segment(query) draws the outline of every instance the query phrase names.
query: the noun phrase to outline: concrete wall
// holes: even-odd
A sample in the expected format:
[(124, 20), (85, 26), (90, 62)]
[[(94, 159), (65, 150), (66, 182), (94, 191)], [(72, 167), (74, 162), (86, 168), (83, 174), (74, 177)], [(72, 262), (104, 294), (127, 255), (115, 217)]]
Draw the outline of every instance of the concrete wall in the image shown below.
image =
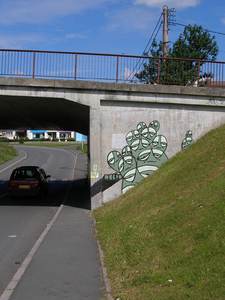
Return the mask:
[[(137, 103), (133, 103), (129, 106), (125, 103), (121, 104), (117, 106), (112, 105), (102, 106), (101, 109), (101, 114), (102, 132), (101, 130), (102, 144), (101, 154), (102, 160), (101, 164), (102, 166), (103, 174), (115, 173), (106, 162), (108, 153), (112, 150), (116, 150), (120, 152), (123, 147), (127, 145), (126, 136), (130, 130), (135, 130), (138, 123), (140, 122), (144, 122), (148, 125), (152, 120), (158, 120), (160, 124), (160, 128), (158, 134), (163, 135), (166, 137), (168, 145), (165, 152), (168, 158), (172, 157), (176, 153), (181, 150), (181, 145), (187, 131), (191, 129), (193, 136), (193, 141), (195, 141), (201, 136), (211, 129), (225, 123), (225, 108), (221, 107), (218, 109), (210, 107), (187, 105), (166, 105), (154, 103), (140, 105)], [(121, 180), (103, 192), (103, 202), (106, 202), (120, 195), (121, 193)]]
[[(122, 148), (127, 145), (126, 136), (131, 130), (135, 130), (138, 122), (145, 122), (148, 126), (151, 121), (156, 120), (160, 123), (160, 127), (157, 133), (158, 137), (162, 135), (166, 138), (167, 144), (167, 148), (164, 154), (164, 158), (169, 158), (181, 150), (181, 144), (188, 130), (192, 131), (194, 141), (211, 129), (225, 123), (225, 90), (221, 89), (166, 86), (111, 84), (71, 81), (32, 80), (12, 79), (0, 79), (0, 100), (6, 96), (16, 97), (47, 98), (65, 99), (71, 102), (80, 104), (89, 108), (89, 116), (90, 169), (92, 204), (92, 208), (98, 207), (103, 203), (113, 199), (121, 194), (122, 180), (118, 178), (120, 174), (111, 168), (107, 162), (107, 156), (113, 150), (117, 151), (121, 153)], [(105, 174), (114, 174), (117, 180), (106, 182), (103, 178)], [(1, 110), (1, 100), (0, 102), (0, 112)], [(22, 104), (23, 98), (20, 99)]]

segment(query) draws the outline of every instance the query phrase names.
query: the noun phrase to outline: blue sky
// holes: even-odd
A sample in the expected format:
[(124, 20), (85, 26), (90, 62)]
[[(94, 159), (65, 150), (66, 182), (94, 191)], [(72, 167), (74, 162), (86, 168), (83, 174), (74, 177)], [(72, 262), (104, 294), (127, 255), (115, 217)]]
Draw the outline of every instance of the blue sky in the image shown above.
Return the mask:
[[(111, 53), (141, 54), (150, 36), (160, 14), (164, 4), (176, 9), (176, 21), (182, 23), (189, 24), (199, 24), (208, 29), (216, 31), (225, 32), (225, 2), (220, 0), (170, 0), (166, 1), (160, 0), (38, 0), (0, 0), (0, 9), (1, 13), (0, 26), (0, 48), (36, 49), (57, 50), (90, 52)], [(220, 50), (218, 59), (225, 60), (225, 36), (216, 35)], [(170, 31), (170, 40), (173, 41), (183, 29), (181, 26), (171, 26)], [(161, 31), (158, 36), (161, 38)]]

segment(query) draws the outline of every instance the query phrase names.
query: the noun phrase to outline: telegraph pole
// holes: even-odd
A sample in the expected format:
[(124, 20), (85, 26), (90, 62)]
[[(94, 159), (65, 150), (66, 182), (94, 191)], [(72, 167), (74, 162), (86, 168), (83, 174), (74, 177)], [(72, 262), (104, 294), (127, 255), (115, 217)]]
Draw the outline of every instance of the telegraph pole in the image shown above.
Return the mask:
[(168, 23), (169, 11), (168, 6), (164, 5), (166, 6), (163, 6), (163, 50), (162, 48), (163, 52), (163, 57), (167, 57), (168, 53), (168, 44), (169, 40), (168, 33)]

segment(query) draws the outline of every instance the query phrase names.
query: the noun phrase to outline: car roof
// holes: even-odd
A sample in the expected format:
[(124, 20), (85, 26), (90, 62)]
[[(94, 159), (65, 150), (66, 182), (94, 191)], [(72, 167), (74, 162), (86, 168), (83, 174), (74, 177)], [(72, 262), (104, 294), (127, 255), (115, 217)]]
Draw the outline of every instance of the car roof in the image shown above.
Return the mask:
[(13, 170), (15, 171), (16, 170), (29, 169), (40, 169), (40, 167), (36, 166), (23, 166), (19, 167)]

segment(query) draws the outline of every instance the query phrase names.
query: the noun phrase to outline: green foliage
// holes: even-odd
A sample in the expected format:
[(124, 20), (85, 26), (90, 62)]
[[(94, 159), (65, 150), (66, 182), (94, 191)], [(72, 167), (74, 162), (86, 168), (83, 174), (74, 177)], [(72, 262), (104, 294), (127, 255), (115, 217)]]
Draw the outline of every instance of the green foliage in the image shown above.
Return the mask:
[[(214, 61), (218, 53), (218, 47), (214, 36), (211, 36), (208, 31), (197, 25), (187, 25), (178, 39), (169, 50), (167, 58), (163, 58), (162, 47), (162, 43), (153, 42), (152, 49), (148, 61), (143, 64), (143, 69), (135, 75), (141, 82), (147, 83), (176, 84), (184, 85), (189, 81), (193, 82), (200, 76), (199, 71), (202, 65), (201, 60), (207, 60)], [(176, 60), (176, 58), (189, 59), (187, 60)]]
[(113, 295), (123, 300), (147, 300), (151, 299), (164, 300), (176, 299), (183, 300), (193, 299), (206, 300), (224, 300), (225, 290), (224, 280), (225, 268), (224, 260), (225, 246), (225, 237), (224, 233), (225, 221), (225, 170), (224, 157), (225, 137), (225, 125), (206, 135), (190, 147), (180, 153), (164, 164), (161, 168), (118, 199), (94, 211), (97, 227), (98, 237), (104, 252), (104, 258), (112, 287)]
[(78, 150), (86, 154), (88, 153), (88, 147), (87, 143), (83, 143), (74, 141), (66, 141), (68, 142), (62, 141), (49, 141), (43, 140), (45, 141), (36, 140), (32, 140), (34, 141), (26, 141), (25, 144), (27, 146), (34, 146), (43, 147), (62, 148), (74, 150)]
[(19, 139), (19, 144), (24, 144), (24, 139), (22, 138)]
[(82, 142), (78, 142), (76, 145), (76, 149), (80, 151), (85, 154), (89, 153), (88, 152), (88, 147), (87, 143)]
[(217, 43), (214, 36), (211, 36), (209, 32), (200, 26), (196, 25), (189, 25), (185, 27), (183, 33), (179, 37), (177, 41), (173, 45), (171, 55), (172, 57), (195, 58), (193, 59), (209, 60), (214, 61), (218, 53), (218, 48)]
[(9, 141), (9, 139), (5, 137), (0, 137), (0, 143), (8, 143)]
[(152, 47), (149, 59), (145, 60), (147, 61), (143, 63), (143, 69), (135, 75), (141, 82), (153, 84), (158, 81), (158, 70), (160, 63), (161, 65), (161, 61), (160, 57), (162, 56), (162, 43), (158, 44), (155, 39), (152, 44)]
[(2, 143), (4, 142), (0, 143), (0, 164), (2, 164), (9, 160), (13, 159), (17, 154), (15, 149), (7, 143)]

